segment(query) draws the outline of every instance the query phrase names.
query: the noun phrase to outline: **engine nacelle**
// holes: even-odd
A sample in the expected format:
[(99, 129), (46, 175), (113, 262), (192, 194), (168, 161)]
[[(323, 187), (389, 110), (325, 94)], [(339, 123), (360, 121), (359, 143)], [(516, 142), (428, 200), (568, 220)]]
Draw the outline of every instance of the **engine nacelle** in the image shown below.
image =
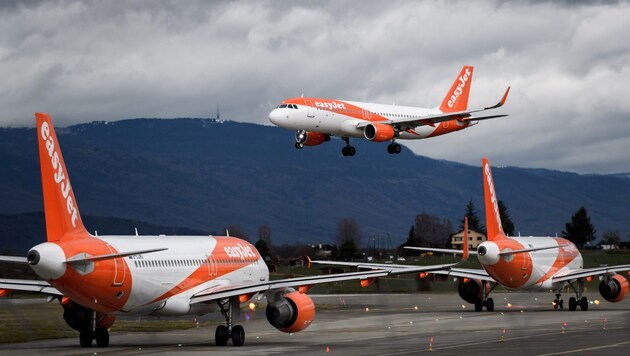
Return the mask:
[(296, 132), (296, 142), (304, 145), (305, 146), (314, 146), (319, 145), (330, 140), (330, 136), (326, 134), (316, 132), (312, 132), (301, 130)]
[(306, 329), (314, 319), (315, 313), (315, 307), (313, 301), (308, 295), (297, 292), (291, 292), (269, 303), (266, 309), (266, 316), (271, 325), (281, 331), (288, 333), (297, 332)]
[(395, 130), (392, 126), (384, 124), (368, 124), (364, 129), (364, 134), (365, 138), (371, 141), (377, 142), (381, 142), (388, 141), (394, 138), (395, 134)]
[(464, 300), (469, 303), (474, 304), (477, 300), (482, 299), (483, 295), (483, 289), (485, 284), (486, 292), (487, 295), (490, 291), (490, 287), (487, 283), (483, 283), (481, 280), (464, 278), (464, 280), (458, 286), (458, 293), (460, 297)]
[[(72, 328), (79, 331), (91, 328), (92, 310), (84, 307), (77, 303), (72, 301), (67, 302), (62, 304), (64, 311), (63, 317), (67, 324)], [(96, 326), (99, 328), (108, 328), (112, 326), (115, 320), (115, 316), (110, 315), (100, 312), (96, 312)]]
[(624, 299), (624, 297), (628, 294), (629, 290), (629, 283), (622, 275), (616, 274), (611, 277), (607, 279), (602, 280), (599, 285), (599, 289), (601, 296), (609, 302), (618, 302)]

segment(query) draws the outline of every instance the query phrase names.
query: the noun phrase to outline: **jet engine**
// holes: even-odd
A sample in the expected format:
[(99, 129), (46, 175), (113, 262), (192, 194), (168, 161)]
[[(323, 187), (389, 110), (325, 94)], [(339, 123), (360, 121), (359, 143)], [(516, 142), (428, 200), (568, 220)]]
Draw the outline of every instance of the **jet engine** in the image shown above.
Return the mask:
[(330, 136), (326, 134), (315, 132), (311, 132), (303, 130), (296, 131), (296, 143), (301, 144), (305, 146), (314, 146), (319, 145), (330, 140)]
[(610, 302), (618, 302), (624, 299), (624, 298), (629, 291), (629, 284), (627, 280), (622, 276), (617, 273), (609, 278), (602, 280), (599, 285), (599, 289), (601, 296), (605, 299)]
[[(63, 300), (62, 305), (64, 309), (63, 318), (70, 327), (78, 331), (89, 329), (91, 328), (92, 310), (84, 307), (75, 302), (68, 300)], [(115, 322), (115, 317), (101, 312), (96, 312), (96, 328), (109, 328)]]
[(310, 325), (314, 318), (315, 314), (315, 307), (313, 301), (308, 295), (299, 293), (294, 291), (286, 294), (277, 294), (273, 301), (269, 302), (266, 311), (266, 316), (271, 325), (281, 331), (288, 333), (297, 332), (305, 329)]
[(395, 131), (393, 127), (389, 125), (383, 124), (368, 124), (364, 129), (364, 135), (366, 139), (372, 141), (377, 142), (381, 142), (388, 141), (393, 139), (395, 135)]
[(468, 303), (475, 304), (477, 300), (482, 300), (483, 296), (483, 289), (485, 284), (486, 292), (486, 296), (490, 291), (490, 287), (487, 283), (483, 283), (481, 280), (465, 278), (458, 286), (458, 293), (460, 297)]

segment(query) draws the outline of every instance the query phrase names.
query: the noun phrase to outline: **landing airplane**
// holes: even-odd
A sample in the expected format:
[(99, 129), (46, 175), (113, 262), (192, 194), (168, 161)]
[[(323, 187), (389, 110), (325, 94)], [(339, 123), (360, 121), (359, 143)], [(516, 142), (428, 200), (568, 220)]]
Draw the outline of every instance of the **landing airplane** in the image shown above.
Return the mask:
[[(168, 315), (199, 315), (219, 310), (226, 319), (226, 324), (216, 327), (215, 340), (218, 346), (225, 346), (230, 338), (235, 346), (244, 345), (245, 333), (243, 327), (235, 324), (241, 305), (255, 297), (258, 301), (267, 298), (266, 317), (272, 326), (286, 333), (302, 331), (313, 322), (315, 314), (315, 305), (306, 292), (318, 284), (349, 280), (360, 280), (362, 286), (368, 286), (375, 278), (388, 275), (387, 271), (379, 270), (285, 279), (270, 281), (268, 268), (256, 248), (245, 240), (226, 236), (91, 236), (84, 227), (53, 125), (48, 114), (37, 113), (36, 118), (47, 237), (47, 241), (31, 248), (26, 257), (0, 256), (0, 261), (28, 264), (42, 280), (0, 279), (0, 297), (15, 291), (29, 291), (47, 294), (50, 300), (59, 300), (64, 310), (64, 318), (68, 325), (79, 332), (79, 339), (81, 347), (90, 347), (95, 339), (99, 347), (109, 346), (109, 330), (118, 315), (140, 314), (157, 316)], [(454, 266), (458, 263), (452, 265), (419, 267), (417, 271)]]
[[(568, 285), (576, 295), (569, 298), (569, 310), (574, 311), (579, 307), (583, 311), (588, 310), (589, 303), (584, 294), (584, 280), (596, 277), (600, 277), (599, 291), (602, 297), (609, 302), (619, 302), (628, 294), (629, 288), (628, 280), (616, 272), (630, 271), (630, 264), (584, 269), (583, 258), (575, 245), (567, 239), (556, 237), (507, 237), (503, 230), (499, 213), (497, 196), (488, 159), (483, 157), (482, 162), (487, 233), (488, 240), (479, 245), (477, 251), (466, 252), (476, 256), (484, 269), (464, 269), (456, 267), (433, 271), (429, 273), (448, 275), (464, 279), (458, 286), (459, 296), (467, 302), (475, 305), (475, 311), (482, 311), (484, 306), (488, 311), (494, 311), (494, 300), (488, 296), (496, 286), (500, 285), (509, 290), (538, 291), (555, 291), (556, 298), (552, 304), (554, 309), (565, 307), (560, 293)], [(409, 249), (446, 253), (464, 253), (458, 250), (417, 247), (405, 247)], [(383, 268), (378, 264), (360, 264), (364, 268)], [(405, 265), (389, 265), (389, 269), (405, 269)], [(329, 261), (311, 261), (320, 264), (337, 264)]]
[(296, 148), (300, 149), (306, 146), (315, 146), (330, 140), (330, 136), (339, 136), (346, 144), (342, 150), (343, 156), (355, 156), (356, 150), (350, 143), (349, 138), (365, 138), (370, 141), (377, 142), (391, 141), (387, 148), (388, 153), (397, 154), (401, 152), (401, 146), (395, 141), (398, 139), (413, 140), (433, 137), (461, 130), (476, 124), (481, 120), (503, 117), (508, 115), (473, 116), (472, 114), (498, 108), (504, 105), (511, 87), (508, 87), (500, 102), (492, 106), (471, 110), (467, 110), (469, 93), (472, 81), (473, 66), (464, 66), (438, 108), (425, 108), (379, 104), (319, 98), (309, 98), (301, 97), (286, 99), (269, 114), (269, 120), (279, 127), (296, 130)]

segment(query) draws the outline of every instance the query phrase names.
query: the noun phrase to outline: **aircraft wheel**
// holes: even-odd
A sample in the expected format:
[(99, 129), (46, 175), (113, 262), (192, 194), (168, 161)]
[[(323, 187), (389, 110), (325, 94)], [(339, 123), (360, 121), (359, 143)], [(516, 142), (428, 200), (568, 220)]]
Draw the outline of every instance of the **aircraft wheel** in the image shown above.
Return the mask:
[(97, 328), (95, 332), (95, 336), (96, 342), (98, 347), (107, 347), (109, 344), (109, 337), (110, 337), (108, 329), (106, 328), (100, 327), (102, 328)]
[(580, 309), (583, 311), (587, 311), (588, 309), (588, 299), (586, 297), (582, 297), (580, 300)]
[(552, 304), (553, 306), (554, 311), (556, 309), (558, 309), (559, 303), (558, 299), (554, 299)]
[(488, 298), (486, 301), (486, 307), (487, 311), (491, 312), (494, 311), (494, 303), (493, 298)]
[(577, 308), (577, 302), (575, 297), (571, 297), (569, 300), (569, 310), (571, 311), (575, 311)]
[(400, 153), (402, 149), (400, 144), (394, 144), (392, 149), (393, 153), (398, 154)]
[(349, 146), (348, 149), (348, 155), (350, 156), (354, 156), (356, 154), (356, 150), (355, 147), (351, 146)]
[(559, 302), (559, 306), (562, 310), (564, 308), (563, 301), (563, 299), (560, 299)]
[(481, 299), (477, 299), (475, 302), (475, 311), (477, 312), (481, 312), (483, 308), (483, 301)]
[(387, 152), (390, 154), (394, 154), (394, 151), (392, 143), (391, 145), (390, 143), (387, 147)]
[(80, 342), (80, 346), (83, 347), (91, 347), (93, 341), (93, 337), (91, 329), (82, 329), (80, 332), (79, 340)]
[(300, 143), (296, 142), (295, 144), (295, 148), (298, 149), (304, 148), (302, 147), (304, 146), (303, 143)]
[(241, 325), (237, 325), (233, 327), (232, 332), (232, 336), (233, 345), (236, 346), (241, 346), (244, 344), (245, 338), (245, 334), (244, 329)]
[(215, 335), (215, 342), (217, 346), (224, 346), (226, 345), (229, 338), (229, 331), (226, 325), (219, 325), (216, 330)]

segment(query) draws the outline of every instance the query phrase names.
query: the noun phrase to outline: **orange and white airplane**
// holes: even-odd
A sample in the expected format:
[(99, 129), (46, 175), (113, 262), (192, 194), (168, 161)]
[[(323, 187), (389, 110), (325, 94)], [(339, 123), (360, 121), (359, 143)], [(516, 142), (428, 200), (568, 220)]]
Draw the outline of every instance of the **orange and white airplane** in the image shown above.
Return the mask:
[[(487, 296), (498, 284), (509, 290), (540, 291), (556, 291), (556, 298), (553, 302), (554, 309), (565, 307), (560, 292), (568, 285), (576, 295), (569, 299), (569, 310), (574, 311), (579, 306), (581, 310), (587, 310), (589, 305), (588, 299), (584, 295), (584, 281), (596, 277), (600, 277), (599, 291), (602, 297), (610, 302), (619, 302), (628, 294), (629, 286), (627, 279), (616, 272), (630, 271), (630, 264), (583, 269), (583, 259), (576, 246), (568, 240), (558, 237), (507, 237), (503, 230), (499, 213), (498, 200), (488, 159), (482, 158), (487, 235), (488, 240), (479, 245), (477, 251), (470, 251), (470, 255), (476, 255), (483, 269), (462, 269), (455, 266), (430, 272), (463, 278), (457, 289), (461, 298), (474, 305), (476, 311), (481, 311), (485, 305), (488, 311), (494, 311), (494, 300)], [(405, 265), (369, 264), (359, 264), (364, 268), (382, 268), (396, 274), (410, 266)], [(457, 250), (416, 247), (405, 247), (409, 249), (447, 253), (469, 253)], [(313, 261), (313, 263), (330, 264), (340, 264), (335, 262)], [(469, 241), (466, 235), (463, 241)], [(467, 234), (467, 225), (464, 230)]]
[[(68, 325), (80, 332), (80, 346), (89, 347), (95, 339), (98, 346), (107, 346), (109, 342), (109, 329), (118, 314), (177, 315), (199, 315), (219, 310), (225, 316), (226, 324), (217, 327), (215, 335), (216, 344), (223, 347), (230, 338), (236, 347), (244, 344), (245, 334), (242, 326), (235, 325), (241, 305), (254, 297), (258, 300), (267, 299), (266, 317), (272, 326), (286, 333), (302, 331), (314, 320), (315, 306), (310, 297), (305, 293), (317, 284), (357, 279), (366, 287), (376, 278), (387, 275), (387, 271), (378, 270), (287, 279), (270, 281), (268, 268), (256, 248), (245, 240), (227, 236), (132, 236), (92, 236), (84, 227), (53, 125), (48, 114), (37, 113), (36, 117), (47, 236), (47, 241), (31, 248), (26, 257), (0, 256), (0, 261), (28, 264), (42, 280), (0, 279), (0, 297), (17, 290), (39, 292), (49, 295), (50, 300), (58, 299), (64, 309), (64, 318)], [(450, 266), (419, 267), (418, 271), (449, 267)]]
[(295, 147), (299, 149), (305, 146), (315, 146), (330, 140), (330, 136), (338, 136), (347, 143), (342, 150), (343, 156), (355, 156), (356, 150), (349, 142), (350, 138), (365, 138), (370, 141), (379, 142), (391, 141), (387, 148), (389, 154), (401, 153), (401, 146), (395, 141), (398, 139), (413, 140), (433, 137), (461, 130), (476, 124), (481, 120), (503, 117), (508, 115), (496, 115), (476, 117), (471, 114), (502, 107), (505, 102), (510, 88), (508, 87), (500, 102), (492, 106), (471, 110), (467, 109), (470, 88), (472, 82), (473, 66), (464, 66), (438, 108), (425, 108), (358, 102), (331, 99), (298, 97), (286, 99), (269, 114), (269, 120), (279, 127), (296, 130), (296, 140)]

